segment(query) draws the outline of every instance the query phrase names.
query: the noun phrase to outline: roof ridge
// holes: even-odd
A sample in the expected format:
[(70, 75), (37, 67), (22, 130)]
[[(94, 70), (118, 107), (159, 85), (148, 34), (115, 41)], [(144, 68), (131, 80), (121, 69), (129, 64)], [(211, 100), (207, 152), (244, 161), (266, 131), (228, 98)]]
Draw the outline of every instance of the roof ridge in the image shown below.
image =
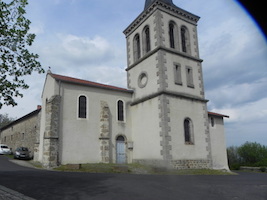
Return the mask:
[(229, 116), (222, 114), (208, 111), (209, 116), (210, 115), (219, 116), (223, 117), (230, 118)]
[(126, 88), (110, 85), (97, 82), (95, 82), (83, 79), (77, 78), (72, 77), (58, 74), (50, 73), (49, 73), (52, 77), (58, 80), (66, 82), (79, 84), (84, 85), (85, 85), (107, 89), (123, 91), (131, 92), (133, 91)]

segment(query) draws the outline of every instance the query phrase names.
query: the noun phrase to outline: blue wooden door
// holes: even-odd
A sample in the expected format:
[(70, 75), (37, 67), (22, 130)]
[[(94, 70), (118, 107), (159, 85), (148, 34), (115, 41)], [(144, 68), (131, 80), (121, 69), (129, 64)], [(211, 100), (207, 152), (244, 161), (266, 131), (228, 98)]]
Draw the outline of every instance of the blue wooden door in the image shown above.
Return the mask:
[(121, 136), (120, 135), (117, 139), (116, 144), (116, 159), (118, 164), (122, 164), (126, 163), (126, 157), (125, 142), (123, 137)]

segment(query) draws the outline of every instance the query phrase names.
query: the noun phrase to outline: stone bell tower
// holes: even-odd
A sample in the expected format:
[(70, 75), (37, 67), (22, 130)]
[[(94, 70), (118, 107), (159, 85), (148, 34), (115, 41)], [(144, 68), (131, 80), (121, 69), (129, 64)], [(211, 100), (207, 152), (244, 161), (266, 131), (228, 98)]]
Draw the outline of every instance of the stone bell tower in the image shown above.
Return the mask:
[(132, 119), (132, 131), (134, 144), (133, 157), (134, 161), (138, 162), (177, 168), (211, 168), (211, 154), (210, 139), (208, 123), (206, 100), (204, 96), (204, 88), (201, 62), (199, 55), (197, 29), (197, 24), (199, 17), (184, 10), (173, 4), (172, 0), (146, 0), (144, 10), (124, 31), (127, 42), (127, 59), (128, 63), (127, 72), (128, 87), (134, 91), (131, 107)]

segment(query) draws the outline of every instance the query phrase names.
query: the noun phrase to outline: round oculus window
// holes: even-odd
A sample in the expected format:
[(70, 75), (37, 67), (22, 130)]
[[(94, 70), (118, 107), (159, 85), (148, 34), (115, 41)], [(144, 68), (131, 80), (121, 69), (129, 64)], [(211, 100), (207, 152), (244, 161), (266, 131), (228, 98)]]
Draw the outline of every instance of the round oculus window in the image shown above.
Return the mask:
[(142, 72), (139, 76), (138, 81), (138, 86), (141, 88), (145, 87), (148, 81), (148, 77), (146, 72)]

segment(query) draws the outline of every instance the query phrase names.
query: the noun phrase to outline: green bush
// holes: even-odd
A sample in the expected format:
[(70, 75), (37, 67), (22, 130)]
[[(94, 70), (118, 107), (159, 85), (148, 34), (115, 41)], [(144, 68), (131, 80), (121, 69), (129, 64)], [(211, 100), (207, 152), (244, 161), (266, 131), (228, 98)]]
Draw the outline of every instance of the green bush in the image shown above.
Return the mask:
[(255, 164), (256, 167), (267, 167), (267, 158), (263, 159)]
[(250, 142), (246, 142), (246, 143), (242, 145), (239, 147), (232, 146), (227, 148), (228, 163), (231, 170), (237, 170), (242, 166), (262, 167), (267, 167), (267, 146), (265, 146), (255, 142), (254, 143)]
[(230, 164), (229, 166), (230, 170), (239, 170), (240, 168), (240, 164), (238, 163), (233, 163), (235, 164)]
[(251, 166), (255, 166), (255, 164), (261, 162), (265, 159), (267, 158), (267, 147), (255, 142), (254, 143), (246, 142), (245, 144), (238, 148), (238, 153), (241, 159), (241, 164), (244, 165)]

